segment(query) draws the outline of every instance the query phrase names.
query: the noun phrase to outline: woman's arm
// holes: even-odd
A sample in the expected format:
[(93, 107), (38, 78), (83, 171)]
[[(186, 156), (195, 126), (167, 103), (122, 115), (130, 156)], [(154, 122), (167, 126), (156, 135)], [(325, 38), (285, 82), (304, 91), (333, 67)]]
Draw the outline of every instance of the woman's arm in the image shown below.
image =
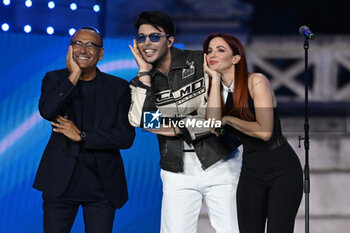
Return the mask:
[(254, 137), (259, 138), (266, 141), (270, 139), (272, 135), (273, 127), (273, 109), (275, 105), (275, 101), (272, 89), (268, 80), (263, 74), (251, 74), (248, 80), (248, 87), (251, 95), (254, 101), (254, 105), (256, 120), (254, 121), (247, 121), (240, 119), (236, 117), (228, 116), (223, 117), (222, 122), (224, 124), (228, 124), (238, 130), (250, 136)]
[(210, 91), (208, 96), (208, 100), (206, 110), (205, 117), (206, 121), (208, 119), (221, 120), (222, 117), (221, 112), (221, 75), (217, 72), (213, 70), (210, 69), (207, 64), (206, 58), (206, 54), (204, 54), (204, 63), (203, 65), (205, 73), (209, 76), (209, 79), (211, 79), (211, 86)]

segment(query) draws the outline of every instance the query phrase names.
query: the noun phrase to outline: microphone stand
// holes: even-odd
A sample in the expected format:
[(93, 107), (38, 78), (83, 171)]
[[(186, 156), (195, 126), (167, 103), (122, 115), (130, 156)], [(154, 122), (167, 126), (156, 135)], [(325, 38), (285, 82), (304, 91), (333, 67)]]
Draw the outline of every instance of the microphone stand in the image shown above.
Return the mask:
[(299, 137), (299, 148), (300, 146), (300, 141), (304, 139), (305, 157), (304, 174), (304, 178), (305, 182), (304, 182), (305, 204), (305, 233), (309, 233), (309, 203), (310, 185), (310, 181), (309, 160), (309, 132), (308, 111), (308, 89), (309, 85), (308, 68), (308, 59), (309, 39), (305, 38), (304, 42), (305, 58), (305, 112), (304, 133), (305, 133), (304, 138), (300, 136)]

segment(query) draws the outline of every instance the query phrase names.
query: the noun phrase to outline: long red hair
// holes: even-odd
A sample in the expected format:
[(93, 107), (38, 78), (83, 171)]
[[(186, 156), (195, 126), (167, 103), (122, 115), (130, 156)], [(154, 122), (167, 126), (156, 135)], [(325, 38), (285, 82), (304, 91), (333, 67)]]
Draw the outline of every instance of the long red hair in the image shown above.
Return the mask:
[[(255, 118), (251, 111), (249, 110), (248, 101), (248, 94), (249, 96), (248, 87), (248, 72), (246, 58), (244, 50), (242, 45), (240, 41), (235, 37), (231, 35), (222, 33), (213, 33), (206, 38), (203, 43), (203, 49), (206, 54), (208, 53), (208, 49), (210, 41), (215, 38), (218, 37), (222, 38), (230, 47), (233, 53), (232, 56), (236, 55), (240, 55), (241, 58), (237, 64), (235, 64), (234, 88), (233, 93), (233, 107), (226, 115), (233, 115), (238, 117), (244, 120), (254, 120)], [(223, 106), (222, 111), (224, 112), (225, 106)]]

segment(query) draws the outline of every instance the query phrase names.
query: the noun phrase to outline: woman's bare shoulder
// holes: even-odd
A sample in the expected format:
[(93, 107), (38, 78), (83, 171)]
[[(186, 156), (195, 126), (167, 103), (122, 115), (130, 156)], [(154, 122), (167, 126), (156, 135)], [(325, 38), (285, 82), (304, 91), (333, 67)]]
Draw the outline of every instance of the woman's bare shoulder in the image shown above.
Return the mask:
[(268, 84), (269, 86), (269, 81), (267, 77), (264, 74), (260, 73), (250, 73), (248, 77), (248, 87), (249, 91), (252, 91), (253, 88), (261, 84)]

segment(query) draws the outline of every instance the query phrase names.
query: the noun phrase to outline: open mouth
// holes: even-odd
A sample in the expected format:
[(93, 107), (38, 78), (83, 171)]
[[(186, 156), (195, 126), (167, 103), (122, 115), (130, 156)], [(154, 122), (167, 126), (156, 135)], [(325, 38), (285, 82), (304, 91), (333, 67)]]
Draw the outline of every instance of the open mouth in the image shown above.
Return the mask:
[(146, 56), (151, 56), (155, 54), (156, 50), (157, 49), (146, 49), (144, 50), (143, 50)]
[(78, 59), (87, 60), (91, 57), (81, 56), (77, 56)]
[(87, 61), (91, 58), (88, 56), (76, 56), (76, 60), (79, 61)]

